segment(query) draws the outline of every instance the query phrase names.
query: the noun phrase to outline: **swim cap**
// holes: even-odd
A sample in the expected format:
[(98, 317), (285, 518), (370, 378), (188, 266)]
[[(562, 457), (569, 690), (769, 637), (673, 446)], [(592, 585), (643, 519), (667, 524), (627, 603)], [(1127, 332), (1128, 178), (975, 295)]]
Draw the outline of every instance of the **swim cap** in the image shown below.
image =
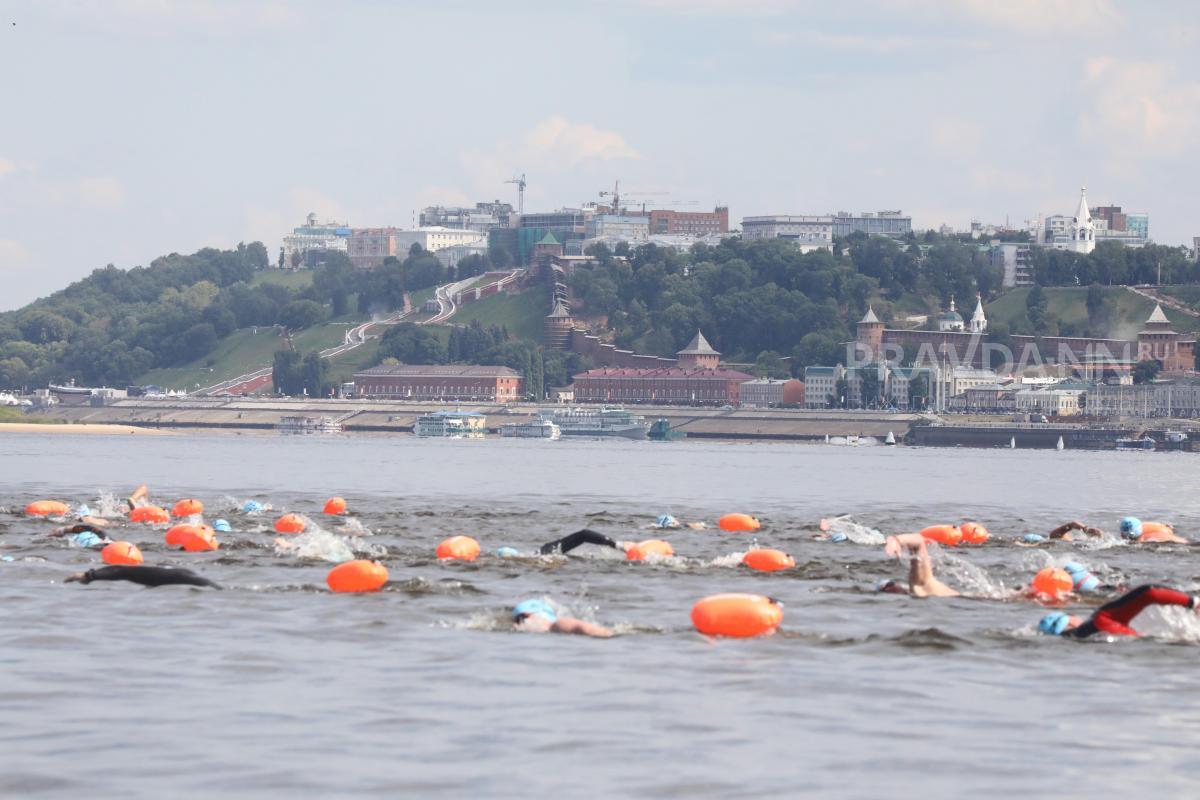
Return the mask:
[(1045, 541), (1045, 538), (1042, 534), (1030, 533), (1022, 536), (1022, 541), (1028, 543), (1039, 543)]
[(1039, 632), (1049, 635), (1061, 635), (1066, 629), (1069, 623), (1069, 617), (1065, 612), (1055, 611), (1047, 614), (1039, 621), (1038, 628)]
[(1074, 584), (1074, 588), (1079, 591), (1093, 591), (1100, 587), (1100, 581), (1093, 575), (1082, 565), (1077, 562), (1069, 562), (1063, 565), (1063, 569), (1070, 574)]
[(87, 516), (91, 516), (92, 512), (89, 506), (84, 504), (79, 507), (77, 512), (77, 516), (81, 518)]
[(216, 519), (212, 526), (215, 531), (222, 532), (231, 532), (232, 530), (230, 523), (224, 519)]
[(891, 579), (885, 579), (877, 582), (875, 586), (875, 591), (880, 592), (888, 591), (896, 582)]
[(507, 546), (499, 547), (495, 552), (495, 555), (499, 557), (506, 558), (515, 557), (519, 555), (519, 551), (515, 548)]
[(1132, 517), (1126, 517), (1121, 520), (1120, 527), (1121, 532), (1124, 537), (1130, 539), (1138, 539), (1142, 534), (1142, 523), (1138, 518)]
[(678, 521), (672, 516), (668, 514), (658, 515), (656, 522), (657, 527), (663, 528), (674, 527), (678, 527), (679, 525)]
[(553, 624), (557, 619), (557, 615), (548, 603), (544, 600), (535, 598), (522, 601), (513, 608), (512, 613), (514, 620), (519, 620), (523, 617), (528, 615), (539, 614), (549, 619)]
[(847, 541), (848, 537), (845, 533), (839, 532), (835, 532), (830, 535), (830, 541), (835, 542), (842, 542)]
[(1076, 562), (1067, 562), (1061, 567), (1067, 572), (1073, 576), (1073, 577), (1080, 573), (1086, 574), (1087, 570), (1083, 565)]
[(246, 513), (252, 513), (263, 510), (262, 504), (257, 501), (251, 500), (247, 500), (242, 507), (242, 511)]
[(102, 544), (102, 539), (94, 533), (90, 531), (85, 531), (69, 537), (70, 542), (75, 546), (84, 547), (92, 547)]

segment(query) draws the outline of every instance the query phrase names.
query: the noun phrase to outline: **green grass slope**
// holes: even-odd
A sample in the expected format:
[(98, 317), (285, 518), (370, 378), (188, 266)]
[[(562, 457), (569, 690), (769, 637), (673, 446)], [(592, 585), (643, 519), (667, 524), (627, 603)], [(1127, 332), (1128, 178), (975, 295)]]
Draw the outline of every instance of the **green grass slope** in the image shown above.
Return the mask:
[[(1150, 300), (1121, 287), (1109, 287), (1102, 291), (1115, 302), (1117, 325), (1115, 330), (1108, 332), (1111, 338), (1134, 338), (1153, 309), (1155, 304)], [(1049, 313), (1060, 321), (1080, 326), (1086, 326), (1088, 319), (1086, 301), (1088, 289), (1084, 287), (1045, 287), (1045, 291)], [(1029, 288), (1020, 288), (1008, 292), (984, 307), (990, 324), (1005, 323), (1011, 328), (1025, 317)], [(1200, 330), (1200, 320), (1164, 307), (1166, 314), (1176, 329), (1182, 332)]]
[(540, 342), (543, 328), (543, 320), (550, 310), (547, 293), (538, 286), (516, 295), (499, 294), (464, 305), (447, 321), (459, 325), (466, 325), (475, 319), (485, 326), (496, 325), (506, 327), (510, 335), (514, 338)]

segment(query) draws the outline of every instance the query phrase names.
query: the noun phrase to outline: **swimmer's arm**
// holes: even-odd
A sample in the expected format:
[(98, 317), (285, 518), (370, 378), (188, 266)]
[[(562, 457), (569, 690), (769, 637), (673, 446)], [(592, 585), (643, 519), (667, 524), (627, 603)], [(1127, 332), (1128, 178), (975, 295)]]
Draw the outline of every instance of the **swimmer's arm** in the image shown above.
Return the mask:
[(1068, 533), (1074, 530), (1082, 530), (1086, 531), (1086, 527), (1080, 521), (1070, 521), (1054, 529), (1047, 534), (1047, 537), (1051, 539), (1061, 539)]
[(615, 549), (623, 549), (615, 540), (589, 529), (583, 529), (557, 540), (543, 544), (539, 549), (540, 554), (546, 555), (558, 552), (565, 554), (585, 544), (591, 544), (611, 547)]
[(613, 636), (613, 632), (608, 628), (592, 623), (572, 618), (561, 617), (552, 624), (550, 630), (554, 632), (583, 635), (599, 638), (608, 638)]
[(885, 553), (890, 556), (897, 558), (901, 557), (905, 548), (912, 552), (925, 546), (925, 539), (920, 533), (909, 533), (897, 535), (888, 536), (885, 541)]
[(54, 529), (49, 535), (60, 537), (69, 534), (74, 534), (86, 532), (90, 532), (102, 537), (107, 538), (107, 532), (101, 528), (96, 526), (84, 523), (77, 523), (77, 524)]

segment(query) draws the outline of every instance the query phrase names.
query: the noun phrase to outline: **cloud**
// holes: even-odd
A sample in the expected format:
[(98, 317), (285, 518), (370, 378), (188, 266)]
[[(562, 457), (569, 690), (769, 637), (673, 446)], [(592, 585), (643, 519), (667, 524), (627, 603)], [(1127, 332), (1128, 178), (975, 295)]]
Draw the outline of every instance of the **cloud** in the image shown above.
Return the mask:
[(26, 247), (17, 241), (9, 239), (0, 239), (0, 270), (13, 271), (19, 270), (27, 266), (30, 262), (30, 254)]
[(1179, 77), (1175, 70), (1160, 62), (1124, 60), (1108, 57), (1090, 59), (1086, 65), (1083, 86), (1088, 96), (1080, 122), (1082, 132), (1109, 148), (1114, 156), (1152, 158), (1179, 155), (1189, 148), (1200, 131), (1200, 81)]
[(940, 117), (930, 120), (930, 140), (940, 155), (948, 154), (968, 159), (973, 157), (979, 152), (983, 137), (983, 129), (978, 123), (959, 117)]
[(472, 176), (479, 187), (487, 187), (485, 193), (491, 194), (495, 186), (535, 166), (544, 173), (570, 171), (592, 163), (638, 159), (642, 155), (617, 132), (600, 129), (588, 123), (572, 122), (556, 114), (541, 120), (523, 134), (515, 146), (503, 141), (488, 151), (469, 150), (461, 153), (460, 160), (465, 171)]
[[(1112, 0), (950, 0), (939, 4), (944, 11), (962, 13), (986, 25), (1028, 36), (1055, 38), (1091, 36), (1115, 31), (1125, 23)], [(918, 5), (929, 6), (928, 2), (918, 2)]]

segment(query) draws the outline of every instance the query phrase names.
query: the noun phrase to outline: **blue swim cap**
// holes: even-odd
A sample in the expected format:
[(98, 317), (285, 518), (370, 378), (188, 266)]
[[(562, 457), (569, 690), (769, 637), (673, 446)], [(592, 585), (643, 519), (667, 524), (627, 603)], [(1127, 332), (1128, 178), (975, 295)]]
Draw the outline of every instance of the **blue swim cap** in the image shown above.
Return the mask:
[(1075, 590), (1089, 592), (1098, 590), (1101, 585), (1099, 580), (1093, 575), (1089, 574), (1082, 576), (1073, 576), (1075, 580)]
[(553, 624), (557, 619), (557, 615), (548, 603), (544, 600), (535, 598), (522, 601), (514, 607), (512, 613), (515, 620), (527, 615), (539, 614), (549, 619)]
[(835, 532), (830, 535), (830, 541), (837, 543), (847, 541), (848, 537), (845, 533), (839, 532)]
[(84, 504), (78, 508), (77, 515), (79, 517), (92, 516), (92, 511), (88, 505)]
[(1046, 539), (1042, 534), (1030, 533), (1022, 536), (1022, 541), (1028, 543), (1037, 543), (1044, 542)]
[(101, 544), (103, 540), (93, 532), (89, 531), (85, 531), (69, 537), (70, 542), (75, 546), (84, 547), (93, 547)]
[(656, 522), (657, 527), (663, 528), (680, 526), (679, 525), (678, 521), (672, 516), (668, 514), (658, 515)]
[(507, 558), (519, 556), (519, 551), (515, 548), (508, 546), (502, 546), (495, 551), (495, 555), (502, 558)]
[(215, 531), (222, 532), (231, 532), (232, 530), (230, 523), (224, 519), (216, 519), (212, 526)]
[(1061, 567), (1073, 577), (1080, 573), (1087, 574), (1087, 570), (1083, 565), (1076, 562), (1068, 562)]
[(242, 511), (246, 513), (254, 513), (263, 509), (263, 505), (257, 501), (251, 500), (247, 500), (242, 507)]
[(1047, 613), (1039, 622), (1038, 627), (1039, 632), (1049, 635), (1061, 635), (1066, 629), (1069, 624), (1069, 617), (1066, 613), (1059, 611)]
[(1124, 537), (1130, 539), (1138, 539), (1142, 534), (1142, 523), (1138, 518), (1132, 517), (1126, 517), (1121, 520), (1120, 527), (1121, 532)]

